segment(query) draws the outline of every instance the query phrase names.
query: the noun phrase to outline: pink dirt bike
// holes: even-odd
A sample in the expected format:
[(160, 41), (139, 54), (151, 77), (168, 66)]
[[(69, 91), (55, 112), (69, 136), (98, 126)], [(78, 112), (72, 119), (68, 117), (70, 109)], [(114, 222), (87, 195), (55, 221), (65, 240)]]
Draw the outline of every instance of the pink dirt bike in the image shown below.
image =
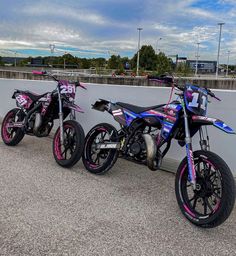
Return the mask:
[[(59, 127), (56, 132), (53, 139), (53, 154), (56, 161), (60, 166), (67, 167), (71, 167), (77, 163), (81, 157), (83, 151), (84, 139), (84, 132), (82, 127), (75, 119), (75, 112), (83, 112), (81, 108), (74, 103), (76, 91), (76, 87), (86, 88), (78, 82), (71, 82), (64, 80), (59, 80), (54, 76), (46, 71), (42, 72), (37, 71), (33, 71), (33, 74), (38, 75), (50, 76), (54, 80), (57, 82), (57, 88), (51, 92), (49, 92), (39, 95), (33, 93), (29, 91), (16, 90), (13, 94), (12, 98), (16, 100), (17, 107), (9, 111), (3, 120), (1, 131), (2, 141), (9, 146), (15, 146), (22, 140), (25, 134), (40, 137), (45, 137), (49, 135), (53, 127), (55, 119), (59, 119)], [(64, 121), (69, 116), (71, 120)]]

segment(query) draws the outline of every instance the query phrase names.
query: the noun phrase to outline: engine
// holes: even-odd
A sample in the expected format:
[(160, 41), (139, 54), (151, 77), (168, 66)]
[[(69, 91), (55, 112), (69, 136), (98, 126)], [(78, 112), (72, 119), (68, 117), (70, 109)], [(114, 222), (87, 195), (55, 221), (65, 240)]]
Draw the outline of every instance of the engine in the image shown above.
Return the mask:
[(41, 113), (37, 112), (34, 112), (30, 117), (28, 123), (28, 132), (33, 134), (38, 137), (43, 137), (48, 136), (53, 126), (53, 125), (52, 121), (51, 123), (47, 122), (43, 122), (43, 117)]
[(129, 148), (128, 151), (129, 156), (133, 157), (135, 160), (140, 161), (142, 162), (146, 160), (146, 147), (145, 142), (142, 136), (142, 132), (141, 131), (137, 131), (135, 135), (131, 138), (127, 147)]

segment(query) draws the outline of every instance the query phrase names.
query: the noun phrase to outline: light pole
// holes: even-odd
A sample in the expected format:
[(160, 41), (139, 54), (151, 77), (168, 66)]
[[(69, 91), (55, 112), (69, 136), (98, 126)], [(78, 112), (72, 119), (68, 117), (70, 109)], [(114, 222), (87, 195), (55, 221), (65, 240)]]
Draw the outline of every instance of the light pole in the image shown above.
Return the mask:
[(55, 44), (51, 44), (49, 45), (51, 53), (52, 54), (53, 54), (55, 50)]
[(55, 49), (56, 45), (55, 47), (55, 44), (50, 44), (49, 46), (51, 53), (50, 60), (51, 58), (51, 67), (53, 67), (53, 56)]
[(66, 52), (65, 51), (63, 60), (64, 62), (64, 66), (63, 64), (65, 70), (66, 68), (66, 60), (65, 55), (68, 53)]
[(158, 52), (158, 43), (161, 39), (162, 40), (161, 36), (157, 41), (156, 44), (156, 55)]
[(17, 52), (15, 52), (15, 61), (14, 65), (16, 68), (17, 61), (16, 60), (16, 56)]
[(222, 27), (225, 23), (222, 22), (217, 24), (221, 27), (220, 28), (219, 36), (218, 49), (217, 61), (216, 74), (216, 78), (218, 78), (219, 63), (220, 48), (221, 40)]
[(230, 51), (228, 50), (227, 54), (228, 52), (227, 64), (226, 73), (226, 77), (228, 77), (228, 71), (229, 61)]
[(195, 66), (196, 64), (195, 71), (195, 76), (197, 76), (198, 70), (198, 58), (200, 57), (199, 54), (199, 48), (200, 42), (198, 42), (197, 45), (197, 51), (196, 58), (196, 62)]
[(137, 61), (137, 65), (136, 74), (138, 77), (139, 73), (139, 66), (140, 52), (140, 33), (142, 29), (143, 31), (143, 28), (137, 28), (137, 29), (139, 32), (138, 46)]

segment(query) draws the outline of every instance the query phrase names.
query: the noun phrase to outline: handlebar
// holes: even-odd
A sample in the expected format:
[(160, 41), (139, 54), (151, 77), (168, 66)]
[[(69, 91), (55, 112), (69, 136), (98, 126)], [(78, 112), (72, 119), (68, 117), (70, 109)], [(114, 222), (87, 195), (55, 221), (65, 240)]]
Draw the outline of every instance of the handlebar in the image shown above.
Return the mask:
[(34, 70), (33, 69), (32, 74), (36, 75), (40, 75), (52, 77), (53, 79), (54, 80), (58, 82), (59, 80), (54, 76), (50, 73), (49, 73), (46, 71), (38, 71)]
[[(52, 77), (55, 81), (59, 82), (61, 80), (59, 80), (54, 76), (50, 73), (49, 73), (46, 71), (40, 71), (34, 70), (33, 69), (32, 74), (36, 75), (40, 75)], [(88, 89), (78, 81), (76, 82), (70, 82), (68, 83), (73, 84), (77, 87), (80, 87), (86, 90)]]
[[(174, 78), (171, 76), (162, 75), (160, 76), (148, 76), (148, 79), (152, 81), (163, 83), (164, 83), (172, 85), (172, 87), (175, 87), (180, 90), (183, 91), (185, 90), (185, 86), (178, 85), (177, 83), (174, 83)], [(208, 95), (209, 95), (219, 101), (221, 101), (221, 99), (216, 96), (215, 95), (210, 89), (206, 88), (203, 88), (207, 91)]]

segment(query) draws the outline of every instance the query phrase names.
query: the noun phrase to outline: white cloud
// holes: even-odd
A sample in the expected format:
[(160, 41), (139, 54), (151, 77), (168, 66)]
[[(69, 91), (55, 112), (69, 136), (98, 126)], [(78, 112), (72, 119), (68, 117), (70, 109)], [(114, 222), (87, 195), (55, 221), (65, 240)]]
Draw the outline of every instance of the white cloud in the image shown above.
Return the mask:
[[(157, 47), (168, 54), (177, 54), (190, 56), (194, 56), (196, 48), (196, 42), (201, 42), (200, 48), (201, 55), (214, 58), (217, 47), (219, 29), (217, 25), (218, 21), (225, 20), (226, 24), (223, 28), (223, 37), (225, 40), (222, 44), (222, 48), (233, 47), (236, 39), (235, 19), (236, 13), (232, 7), (227, 13), (216, 8), (211, 10), (197, 7), (197, 0), (167, 0), (163, 1), (149, 0), (142, 2), (131, 0), (135, 9), (124, 10), (124, 12), (130, 13), (130, 19), (121, 12), (112, 16), (109, 9), (96, 8), (104, 3), (111, 4), (115, 6), (122, 3), (112, 0), (104, 0), (98, 3), (96, 0), (90, 0), (89, 5), (84, 1), (75, 1), (76, 8), (74, 8), (72, 0), (59, 5), (59, 0), (43, 1), (39, 0), (29, 5), (25, 5), (20, 9), (16, 9), (12, 8), (14, 17), (19, 17), (18, 22), (11, 18), (2, 19), (0, 25), (0, 48), (28, 48), (45, 49), (49, 50), (49, 43), (55, 43), (58, 47), (64, 45), (81, 49), (86, 50), (105, 52), (109, 50), (115, 51), (121, 54), (128, 51), (134, 53), (137, 49), (138, 34), (136, 28), (139, 26), (143, 27), (141, 38), (141, 44), (151, 44), (156, 49), (157, 38), (163, 37)], [(236, 3), (236, 1), (228, 0), (221, 0), (221, 3)], [(127, 1), (121, 0), (124, 7)]]
[[(90, 10), (82, 9), (76, 9), (76, 10), (65, 5), (59, 5), (48, 2), (44, 3), (43, 1), (43, 3), (39, 3), (33, 4), (30, 6), (26, 6), (25, 8), (20, 11), (24, 14), (26, 14), (32, 16), (51, 16), (49, 17), (55, 16), (59, 18), (66, 18), (93, 24), (98, 25), (102, 25), (106, 23), (106, 19), (102, 16)], [(54, 10), (56, 11), (51, 11)]]

